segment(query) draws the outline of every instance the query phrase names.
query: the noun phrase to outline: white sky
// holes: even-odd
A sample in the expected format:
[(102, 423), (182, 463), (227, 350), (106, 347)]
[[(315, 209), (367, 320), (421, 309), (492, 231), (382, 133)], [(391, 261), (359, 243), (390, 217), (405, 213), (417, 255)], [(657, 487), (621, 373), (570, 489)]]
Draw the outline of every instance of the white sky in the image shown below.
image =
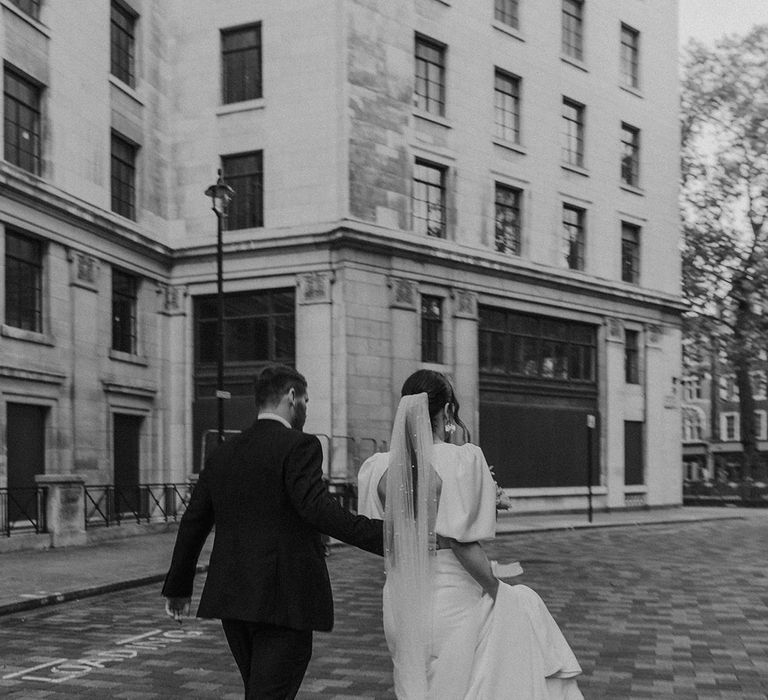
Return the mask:
[(706, 43), (711, 43), (725, 34), (746, 34), (753, 25), (768, 23), (768, 0), (679, 0), (679, 37), (681, 46), (686, 44), (691, 37)]

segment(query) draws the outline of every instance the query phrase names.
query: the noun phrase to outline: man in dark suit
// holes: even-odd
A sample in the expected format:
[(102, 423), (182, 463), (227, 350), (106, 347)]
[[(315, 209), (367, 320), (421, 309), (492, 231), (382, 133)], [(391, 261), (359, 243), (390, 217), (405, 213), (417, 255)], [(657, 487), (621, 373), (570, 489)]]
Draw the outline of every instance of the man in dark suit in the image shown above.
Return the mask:
[(196, 564), (205, 539), (215, 524), (215, 539), (197, 616), (220, 619), (229, 645), (244, 681), (246, 698), (273, 699), (295, 698), (311, 656), (313, 630), (330, 631), (333, 623), (333, 603), (321, 532), (379, 555), (383, 553), (382, 522), (351, 514), (336, 503), (322, 480), (322, 449), (317, 437), (302, 433), (308, 399), (306, 379), (294, 369), (283, 365), (271, 365), (260, 373), (255, 384), (258, 420), (238, 436), (221, 444), (206, 462), (179, 527), (171, 564), (163, 589), (167, 613), (177, 620), (189, 610)]

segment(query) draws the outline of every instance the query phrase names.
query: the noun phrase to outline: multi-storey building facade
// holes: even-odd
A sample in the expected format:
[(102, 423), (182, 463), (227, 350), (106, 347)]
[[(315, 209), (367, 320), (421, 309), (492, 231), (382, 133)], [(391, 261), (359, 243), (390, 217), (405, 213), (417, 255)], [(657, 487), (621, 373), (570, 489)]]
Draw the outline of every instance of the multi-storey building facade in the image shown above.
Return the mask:
[[(719, 374), (714, 387), (710, 370), (689, 371), (683, 376), (681, 390), (683, 454), (683, 469), (684, 479), (691, 482), (711, 481), (728, 482), (741, 482), (743, 453), (739, 391), (734, 374), (726, 372)], [(755, 363), (757, 368), (752, 373), (752, 391), (755, 407), (754, 415), (755, 437), (762, 472), (768, 464), (768, 369), (764, 358)], [(758, 480), (762, 473), (752, 474)]]
[(334, 475), (351, 477), (362, 452), (387, 439), (401, 383), (418, 366), (445, 371), (456, 386), (466, 422), (520, 508), (581, 506), (591, 468), (593, 492), (604, 507), (680, 503), (680, 421), (675, 386), (680, 372), (676, 3), (665, 0), (489, 0), (291, 1), (115, 0), (92, 3), (87, 15), (58, 0), (0, 0), (5, 111), (0, 187), (3, 269), (0, 400), (5, 439), (0, 478), (7, 485), (28, 484), (36, 472), (76, 472), (88, 481), (122, 483), (180, 481), (200, 466), (201, 444), (216, 425), (216, 223), (203, 192), (220, 169), (235, 191), (224, 236), (226, 422), (228, 429), (240, 429), (252, 419), (251, 376), (265, 360), (291, 362), (310, 379), (311, 410), (306, 429), (323, 436)]

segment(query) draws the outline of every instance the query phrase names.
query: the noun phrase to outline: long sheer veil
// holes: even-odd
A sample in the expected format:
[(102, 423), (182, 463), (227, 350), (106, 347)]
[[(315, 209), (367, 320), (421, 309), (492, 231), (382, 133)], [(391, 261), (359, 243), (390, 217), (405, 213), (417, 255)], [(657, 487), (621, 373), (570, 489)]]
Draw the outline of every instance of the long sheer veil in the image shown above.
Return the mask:
[(428, 666), (430, 649), (432, 602), (431, 598), (430, 559), (435, 550), (435, 521), (437, 501), (437, 477), (431, 462), (433, 440), (426, 393), (402, 397), (394, 420), (387, 477), (384, 523), (385, 562), (392, 615), (398, 640), (394, 649), (395, 685), (398, 699), (421, 700), (428, 695)]

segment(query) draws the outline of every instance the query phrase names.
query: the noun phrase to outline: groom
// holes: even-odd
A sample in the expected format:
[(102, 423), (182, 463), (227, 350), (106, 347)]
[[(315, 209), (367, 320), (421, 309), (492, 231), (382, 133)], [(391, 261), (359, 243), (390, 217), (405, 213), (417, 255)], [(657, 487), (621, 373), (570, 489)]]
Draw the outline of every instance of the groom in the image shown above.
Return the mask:
[(333, 624), (333, 601), (320, 532), (374, 553), (383, 554), (382, 521), (353, 515), (338, 505), (329, 494), (322, 478), (322, 449), (317, 437), (302, 433), (308, 400), (306, 379), (292, 367), (271, 364), (258, 375), (254, 389), (259, 416), (252, 426), (236, 437), (219, 445), (207, 460), (180, 524), (170, 567), (162, 592), (166, 599), (166, 612), (178, 621), (189, 609), (196, 563), (206, 538), (215, 524), (215, 539), (197, 616), (221, 619), (224, 632), (243, 679), (246, 698), (273, 699), (295, 698), (312, 654), (312, 630), (330, 631)]

